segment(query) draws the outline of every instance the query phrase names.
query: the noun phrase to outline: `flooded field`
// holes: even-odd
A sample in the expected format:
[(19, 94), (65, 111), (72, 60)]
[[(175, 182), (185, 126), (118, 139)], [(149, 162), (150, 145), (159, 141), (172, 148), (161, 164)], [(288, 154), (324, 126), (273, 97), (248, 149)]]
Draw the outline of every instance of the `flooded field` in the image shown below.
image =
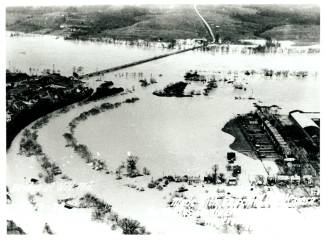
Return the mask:
[[(132, 95), (140, 98), (140, 102), (114, 110), (89, 119), (77, 128), (77, 138), (101, 158), (107, 161), (111, 169), (115, 169), (126, 157), (128, 152), (139, 155), (141, 164), (148, 167), (154, 175), (169, 174), (204, 174), (215, 163), (225, 164), (225, 156), (234, 138), (220, 131), (226, 122), (238, 114), (249, 112), (253, 107), (253, 103), (258, 101), (268, 105), (277, 104), (282, 108), (281, 112), (286, 113), (292, 110), (319, 111), (319, 81), (317, 73), (319, 55), (297, 54), (288, 55), (276, 54), (264, 54), (248, 55), (237, 53), (224, 54), (213, 51), (209, 52), (193, 51), (107, 74), (98, 81), (96, 77), (85, 81), (95, 88), (104, 80), (111, 80), (118, 86), (135, 90)], [(27, 59), (34, 60), (28, 64), (35, 69), (51, 68), (52, 64), (64, 74), (71, 74), (73, 66), (84, 66), (86, 71), (110, 67), (159, 54), (167, 50), (151, 48), (132, 47), (92, 42), (67, 41), (49, 36), (23, 36), (10, 39), (7, 50), (7, 61), (16, 60), (9, 65), (15, 65), (28, 74)], [(238, 72), (237, 80), (244, 84), (246, 91), (235, 89), (232, 84), (222, 81), (218, 83), (218, 87), (207, 96), (199, 96), (179, 98), (155, 97), (152, 92), (165, 86), (169, 83), (183, 80), (185, 72), (189, 70), (197, 70), (203, 74), (221, 76), (231, 72)], [(42, 141), (53, 157), (57, 158), (58, 151), (65, 150), (64, 146), (58, 146), (56, 137), (63, 135), (52, 131), (59, 131), (70, 122), (71, 117), (63, 114), (61, 118), (42, 130)], [(248, 76), (242, 73), (246, 70), (254, 70), (261, 73), (263, 69), (271, 69), (277, 71), (286, 70), (290, 72), (307, 71), (309, 76), (302, 78), (294, 76), (285, 77), (266, 77), (260, 74)], [(148, 87), (140, 87), (139, 79), (150, 79), (151, 76), (159, 82)], [(205, 84), (192, 82), (187, 89), (202, 89)], [(78, 106), (72, 113), (77, 114), (86, 109)], [(254, 96), (255, 100), (248, 100), (247, 96)], [(236, 101), (235, 97), (244, 97)], [(241, 160), (250, 160), (246, 157)]]
[[(234, 138), (221, 130), (228, 121), (237, 115), (251, 111), (256, 103), (268, 105), (276, 104), (282, 108), (280, 112), (286, 114), (292, 110), (319, 111), (319, 54), (243, 54), (239, 52), (224, 53), (215, 51), (205, 52), (197, 50), (169, 57), (90, 79), (84, 80), (91, 87), (95, 88), (105, 81), (113, 81), (115, 86), (134, 91), (124, 95), (120, 95), (75, 107), (67, 112), (52, 117), (47, 124), (38, 131), (38, 141), (46, 155), (61, 168), (64, 175), (68, 175), (71, 181), (59, 178), (52, 184), (41, 183), (37, 186), (30, 183), (30, 178), (37, 178), (42, 168), (34, 157), (27, 157), (18, 154), (22, 132), (16, 137), (7, 153), (7, 184), (11, 191), (13, 202), (8, 208), (8, 214), (28, 232), (38, 233), (46, 220), (57, 232), (69, 233), (74, 232), (95, 233), (114, 233), (109, 226), (98, 227), (98, 223), (90, 220), (90, 212), (79, 209), (68, 210), (58, 204), (56, 200), (69, 197), (79, 198), (87, 192), (91, 192), (112, 205), (119, 215), (138, 220), (154, 234), (189, 232), (198, 233), (214, 233), (214, 226), (204, 228), (177, 214), (183, 213), (182, 204), (175, 208), (177, 213), (166, 207), (166, 203), (171, 194), (177, 189), (178, 184), (173, 184), (161, 191), (146, 188), (152, 177), (156, 178), (166, 175), (204, 175), (211, 170), (212, 165), (218, 164), (221, 172), (225, 170), (227, 152)], [(85, 73), (115, 66), (168, 52), (167, 49), (134, 47), (95, 42), (66, 41), (52, 36), (22, 36), (7, 38), (7, 68), (20, 70), (27, 73), (40, 72), (46, 68), (60, 70), (62, 75), (71, 75), (74, 67), (83, 66)], [(139, 156), (139, 168), (147, 167), (151, 171), (151, 175), (137, 178), (126, 178), (117, 181), (114, 175), (102, 173), (91, 169), (70, 147), (66, 147), (66, 141), (62, 135), (69, 131), (69, 122), (81, 113), (105, 102), (120, 102), (131, 97), (141, 98), (137, 103), (124, 104), (120, 107), (88, 118), (77, 126), (74, 135), (80, 144), (85, 144), (95, 157), (105, 161), (109, 170), (115, 171), (130, 153)], [(157, 97), (152, 92), (163, 87), (172, 82), (183, 81), (185, 73), (190, 70), (196, 70), (201, 74), (216, 78), (218, 87), (212, 90), (208, 96), (198, 95), (191, 97)], [(221, 190), (230, 191), (239, 197), (251, 193), (249, 176), (266, 173), (261, 162), (238, 153), (237, 160), (242, 169), (238, 187), (221, 186)], [(191, 186), (189, 202), (195, 197), (200, 199), (200, 207), (204, 208), (207, 200), (216, 196), (216, 186)], [(261, 225), (259, 220), (268, 218), (270, 211), (263, 208), (255, 211), (252, 225), (261, 232), (269, 230), (270, 222), (262, 221)], [(282, 204), (274, 211), (280, 215), (287, 213), (287, 226), (292, 216), (302, 221), (304, 216), (293, 209), (286, 212)], [(40, 192), (37, 202), (38, 212), (34, 211), (27, 199), (31, 193)], [(289, 72), (288, 77), (264, 76), (265, 69)], [(196, 90), (201, 92), (206, 83), (192, 81), (184, 91)], [(285, 201), (283, 193), (275, 187), (269, 194), (277, 200)], [(154, 79), (158, 82), (145, 87), (140, 86), (139, 79)], [(140, 192), (125, 185), (131, 182), (145, 188), (145, 192)], [(241, 216), (243, 221), (251, 217), (251, 211), (247, 211)], [(233, 81), (243, 84), (244, 89), (235, 89)], [(305, 78), (295, 75), (302, 70), (308, 74)], [(61, 222), (69, 222), (72, 230), (63, 227)], [(246, 70), (254, 71), (255, 75), (245, 75)], [(28, 221), (33, 217), (36, 223), (31, 225)], [(312, 210), (310, 222), (316, 213)], [(275, 231), (283, 229), (282, 225), (274, 229)], [(183, 201), (174, 200), (175, 205)], [(216, 222), (213, 216), (209, 222)], [(202, 215), (200, 209), (196, 215)], [(260, 211), (265, 216), (260, 218)]]

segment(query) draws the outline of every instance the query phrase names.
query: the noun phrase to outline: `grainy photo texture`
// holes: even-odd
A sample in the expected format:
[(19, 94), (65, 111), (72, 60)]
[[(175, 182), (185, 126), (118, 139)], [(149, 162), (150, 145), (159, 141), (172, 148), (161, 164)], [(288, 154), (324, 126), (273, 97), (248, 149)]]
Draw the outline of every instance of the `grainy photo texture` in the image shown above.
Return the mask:
[(313, 232), (314, 219), (319, 217), (320, 195), (320, 101), (319, 93), (320, 10), (318, 5), (188, 5), (23, 6), (6, 8), (6, 114), (7, 150), (6, 154), (7, 234), (44, 235), (128, 235), (221, 234), (244, 235), (265, 234), (269, 236), (289, 232)]

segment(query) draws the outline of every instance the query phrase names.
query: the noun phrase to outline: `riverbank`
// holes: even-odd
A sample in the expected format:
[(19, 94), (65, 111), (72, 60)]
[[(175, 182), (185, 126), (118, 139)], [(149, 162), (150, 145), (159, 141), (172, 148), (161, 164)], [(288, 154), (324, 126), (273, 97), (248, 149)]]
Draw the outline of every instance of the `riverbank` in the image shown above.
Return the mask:
[[(236, 162), (242, 169), (238, 186), (217, 185), (202, 183), (170, 183), (164, 188), (165, 180), (155, 189), (148, 188), (148, 183), (165, 175), (175, 175), (203, 176), (210, 171), (213, 165), (218, 164), (221, 174), (228, 164), (226, 154), (232, 150), (228, 146), (234, 141), (234, 137), (221, 131), (228, 120), (239, 114), (248, 113), (252, 108), (252, 100), (247, 99), (235, 100), (236, 96), (247, 96), (247, 92), (235, 88), (226, 82), (218, 82), (218, 87), (207, 96), (202, 95), (181, 99), (173, 97), (163, 98), (152, 95), (154, 89), (163, 89), (168, 83), (183, 80), (186, 70), (212, 70), (216, 72), (234, 70), (238, 71), (271, 69), (282, 70), (284, 66), (291, 72), (299, 70), (315, 70), (316, 56), (256, 55), (213, 55), (201, 52), (190, 52), (129, 68), (125, 73), (106, 73), (102, 80), (114, 80), (117, 86), (132, 91), (132, 96), (128, 92), (101, 100), (78, 105), (57, 117), (52, 117), (47, 125), (39, 130), (37, 139), (46, 155), (61, 168), (66, 179), (59, 177), (52, 184), (46, 184), (41, 181), (37, 184), (30, 183), (30, 178), (36, 178), (42, 169), (36, 158), (18, 155), (21, 133), (17, 136), (7, 153), (7, 182), (12, 198), (12, 204), (8, 205), (8, 219), (11, 219), (28, 234), (35, 235), (41, 234), (46, 222), (55, 234), (103, 235), (108, 236), (112, 234), (120, 235), (121, 231), (110, 224), (91, 220), (93, 209), (70, 208), (74, 201), (68, 201), (67, 207), (58, 201), (74, 198), (76, 202), (89, 192), (97, 198), (112, 206), (113, 210), (122, 218), (128, 217), (138, 221), (154, 235), (210, 234), (214, 236), (228, 229), (230, 233), (255, 234), (284, 234), (284, 231), (307, 230), (312, 234), (319, 229), (314, 227), (313, 221), (319, 216), (319, 207), (300, 208), (301, 203), (286, 203), (287, 194), (292, 194), (293, 188), (286, 188), (271, 187), (271, 194), (267, 195), (273, 208), (262, 208), (263, 202), (256, 209), (253, 202), (260, 203), (269, 187), (252, 186), (250, 179), (258, 175), (268, 175), (262, 163), (240, 153), (236, 154), (237, 158)], [(85, 44), (42, 37), (16, 39), (20, 42), (11, 53), (27, 52), (24, 54), (12, 55), (20, 66), (26, 63), (26, 58), (32, 59), (35, 52), (46, 60), (44, 65), (50, 66), (55, 63), (71, 72), (73, 65), (89, 64), (92, 70), (99, 68), (126, 63), (133, 57), (138, 60), (146, 56), (154, 56), (153, 50), (149, 53), (137, 52), (134, 56), (130, 47), (125, 53), (123, 48), (119, 47), (116, 55), (105, 45), (98, 43)], [(254, 97), (266, 103), (277, 104), (289, 111), (298, 108), (304, 110), (318, 110), (318, 92), (319, 80), (307, 76), (304, 80), (295, 76), (284, 78), (282, 76), (265, 79), (258, 76), (249, 75), (245, 78), (247, 90), (254, 89)], [(75, 136), (79, 144), (86, 145), (95, 158), (107, 161), (107, 165), (112, 173), (107, 174), (96, 170), (69, 147), (65, 147), (66, 139), (62, 135), (70, 131), (69, 123), (82, 113), (91, 111), (96, 115), (77, 125)], [(139, 157), (138, 168), (149, 168), (151, 175), (132, 178), (125, 175), (117, 181), (114, 171), (124, 161), (129, 152)], [(100, 113), (92, 108), (99, 108), (103, 104), (121, 102), (135, 95), (140, 98), (139, 102)], [(144, 87), (139, 83), (139, 78), (148, 80), (151, 76), (157, 78), (157, 84)], [(59, 61), (52, 58), (57, 56), (42, 51), (50, 49), (47, 45), (62, 53)], [(171, 198), (180, 187), (187, 189), (181, 198), (174, 197), (172, 204), (168, 204)], [(246, 202), (250, 208), (243, 209), (243, 203), (238, 203), (244, 197), (250, 198)], [(193, 88), (204, 88), (205, 85), (192, 82)], [(33, 52), (29, 51), (31, 41), (37, 47)], [(99, 82), (90, 79), (86, 81), (97, 86)], [(203, 221), (197, 220), (197, 216), (204, 218), (205, 226), (200, 225)], [(130, 74), (141, 72), (141, 77)], [(231, 225), (223, 224), (227, 218)], [(82, 50), (84, 55), (74, 55)], [(197, 201), (197, 211), (192, 212)], [(20, 48), (22, 42), (26, 51)], [(71, 64), (71, 56), (76, 57)], [(225, 197), (219, 200), (224, 191)], [(34, 201), (38, 207), (35, 212)], [(61, 46), (62, 42), (69, 44)]]
[[(252, 164), (250, 159), (245, 156), (237, 156), (243, 169), (238, 186), (214, 185), (202, 183), (195, 183), (191, 185), (186, 182), (175, 183), (171, 182), (161, 190), (147, 188), (152, 176), (144, 176), (132, 178), (123, 176), (118, 181), (113, 173), (109, 174), (94, 170), (78, 156), (74, 156), (69, 147), (64, 147), (65, 141), (61, 134), (68, 129), (67, 124), (75, 117), (79, 115), (80, 109), (72, 109), (56, 117), (52, 117), (50, 123), (39, 131), (39, 143), (46, 144), (43, 151), (55, 160), (67, 177), (60, 178), (51, 184), (33, 184), (29, 182), (29, 178), (39, 173), (40, 168), (36, 167), (33, 158), (26, 159), (14, 152), (17, 147), (13, 146), (13, 150), (8, 159), (16, 162), (8, 164), (8, 184), (12, 199), (12, 204), (8, 206), (8, 213), (14, 221), (18, 225), (28, 234), (38, 234), (44, 227), (45, 223), (50, 226), (53, 232), (58, 235), (71, 234), (80, 231), (84, 234), (108, 235), (122, 233), (116, 225), (120, 224), (115, 214), (106, 214), (104, 221), (92, 220), (92, 216), (102, 218), (102, 212), (95, 209), (83, 209), (76, 207), (79, 199), (89, 192), (96, 198), (100, 198), (103, 202), (108, 203), (121, 218), (129, 217), (140, 222), (145, 229), (156, 235), (181, 234), (188, 232), (195, 234), (210, 234), (223, 233), (246, 234), (254, 233), (262, 234), (269, 225), (270, 220), (274, 221), (279, 217), (287, 216), (287, 220), (281, 226), (271, 228), (275, 232), (281, 232), (281, 228), (287, 224), (293, 228), (301, 227), (299, 222), (313, 220), (318, 211), (313, 207), (300, 209), (304, 217), (295, 210), (302, 202), (289, 201), (288, 195), (276, 187), (272, 187), (270, 192), (265, 188), (254, 187), (251, 191), (249, 179), (256, 174), (261, 174), (263, 169), (259, 170), (257, 164)], [(109, 112), (111, 119), (104, 121), (112, 132), (111, 121), (125, 105)], [(81, 110), (90, 110), (106, 101), (85, 103)], [(111, 97), (111, 102), (121, 102), (126, 96)], [(182, 195), (174, 196), (181, 186), (187, 189)], [(68, 230), (62, 227), (62, 222), (67, 222), (71, 225)], [(72, 198), (66, 205), (57, 201)], [(131, 109), (145, 102), (140, 102), (130, 105)], [(95, 150), (91, 150), (98, 158), (102, 156)], [(271, 215), (268, 205), (273, 209)], [(307, 218), (305, 212), (311, 212)], [(130, 122), (135, 120), (128, 116)], [(25, 198), (33, 198), (31, 202)], [(241, 202), (245, 196), (245, 204)], [(109, 147), (110, 153), (115, 152)], [(34, 225), (29, 223), (32, 218)], [(98, 114), (97, 122), (101, 120)], [(135, 188), (145, 188), (139, 191)], [(267, 201), (263, 201), (266, 194)], [(121, 127), (121, 118), (118, 123)], [(55, 129), (56, 133), (49, 132)], [(109, 215), (109, 221), (105, 219)], [(145, 158), (140, 157), (140, 161)], [(23, 187), (24, 191), (19, 190)]]
[(232, 149), (249, 157), (253, 159), (257, 159), (257, 157), (253, 149), (250, 144), (247, 140), (239, 127), (238, 123), (237, 123), (235, 118), (227, 122), (226, 124), (222, 129), (222, 131), (231, 135), (234, 137), (234, 141), (228, 146)]

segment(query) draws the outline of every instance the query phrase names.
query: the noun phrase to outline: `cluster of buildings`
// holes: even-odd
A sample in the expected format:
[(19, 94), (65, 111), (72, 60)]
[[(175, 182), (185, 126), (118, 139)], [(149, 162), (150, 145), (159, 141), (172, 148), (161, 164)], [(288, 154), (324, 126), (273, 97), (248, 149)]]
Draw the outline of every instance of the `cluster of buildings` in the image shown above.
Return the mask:
[(37, 105), (44, 103), (58, 103), (64, 100), (81, 95), (86, 91), (82, 84), (82, 82), (71, 77), (67, 78), (55, 73), (41, 76), (28, 76), (28, 74), (7, 72), (6, 93), (6, 117), (7, 123), (12, 121), (15, 117), (17, 115), (23, 111), (30, 109)]
[(256, 154), (261, 159), (271, 159), (277, 162), (279, 169), (278, 176), (268, 178), (268, 184), (273, 184), (286, 185), (293, 184), (297, 185), (301, 183), (305, 185), (312, 186), (317, 179), (319, 174), (319, 157), (320, 149), (319, 145), (320, 135), (320, 112), (305, 112), (298, 110), (291, 111), (287, 116), (277, 114), (279, 107), (275, 105), (271, 106), (262, 106), (256, 104), (256, 112), (251, 113), (244, 116), (239, 116), (238, 120), (240, 128)]
[(265, 130), (268, 124), (268, 123), (263, 125), (260, 120), (257, 114), (248, 114), (242, 117), (240, 117), (239, 121), (240, 127), (243, 133), (258, 157), (261, 159), (265, 158), (270, 159), (275, 159), (279, 157), (279, 155), (271, 139)]
[(257, 109), (256, 113), (258, 117), (258, 122), (262, 127), (267, 134), (275, 148), (277, 152), (281, 154), (285, 158), (296, 158), (298, 157), (295, 151), (297, 146), (300, 146), (307, 151), (319, 152), (320, 130), (320, 112), (305, 112), (298, 110), (291, 111), (287, 117), (289, 122), (285, 124), (279, 119), (280, 115), (277, 114), (277, 106), (262, 106), (256, 105)]
[(62, 15), (64, 22), (59, 26), (61, 30), (63, 30), (67, 32), (73, 32), (85, 30), (87, 30), (91, 27), (88, 24), (90, 20), (89, 19), (86, 15), (70, 13), (68, 13)]
[(320, 139), (320, 113), (318, 112), (305, 112), (298, 110), (294, 110), (289, 113), (289, 117), (293, 122), (299, 130), (304, 137), (315, 147), (319, 147)]
[(259, 110), (256, 112), (261, 123), (260, 123), (263, 129), (267, 133), (268, 137), (271, 141), (276, 150), (282, 154), (285, 158), (290, 157), (291, 153), (291, 150), (288, 144), (276, 128), (271, 123), (267, 118), (264, 111), (262, 110), (266, 107), (263, 107), (259, 106)]

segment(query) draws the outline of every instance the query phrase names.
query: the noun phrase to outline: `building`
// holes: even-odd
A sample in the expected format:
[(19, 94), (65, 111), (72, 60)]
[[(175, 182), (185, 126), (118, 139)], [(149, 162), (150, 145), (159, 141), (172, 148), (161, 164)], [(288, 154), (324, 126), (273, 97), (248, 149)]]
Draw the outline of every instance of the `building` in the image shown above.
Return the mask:
[(320, 113), (318, 112), (305, 112), (298, 110), (294, 110), (289, 113), (289, 117), (300, 131), (313, 146), (319, 147), (320, 131)]
[[(264, 112), (262, 112), (264, 108), (265, 107), (258, 107), (261, 109), (257, 111), (257, 115), (258, 115), (261, 121), (261, 124), (264, 130), (267, 132), (268, 136), (277, 150), (278, 151), (286, 158), (291, 156), (291, 150), (288, 144), (282, 136), (278, 131), (271, 123), (267, 118)], [(269, 114), (270, 113), (265, 113), (267, 114)], [(269, 107), (266, 108), (269, 109)]]

